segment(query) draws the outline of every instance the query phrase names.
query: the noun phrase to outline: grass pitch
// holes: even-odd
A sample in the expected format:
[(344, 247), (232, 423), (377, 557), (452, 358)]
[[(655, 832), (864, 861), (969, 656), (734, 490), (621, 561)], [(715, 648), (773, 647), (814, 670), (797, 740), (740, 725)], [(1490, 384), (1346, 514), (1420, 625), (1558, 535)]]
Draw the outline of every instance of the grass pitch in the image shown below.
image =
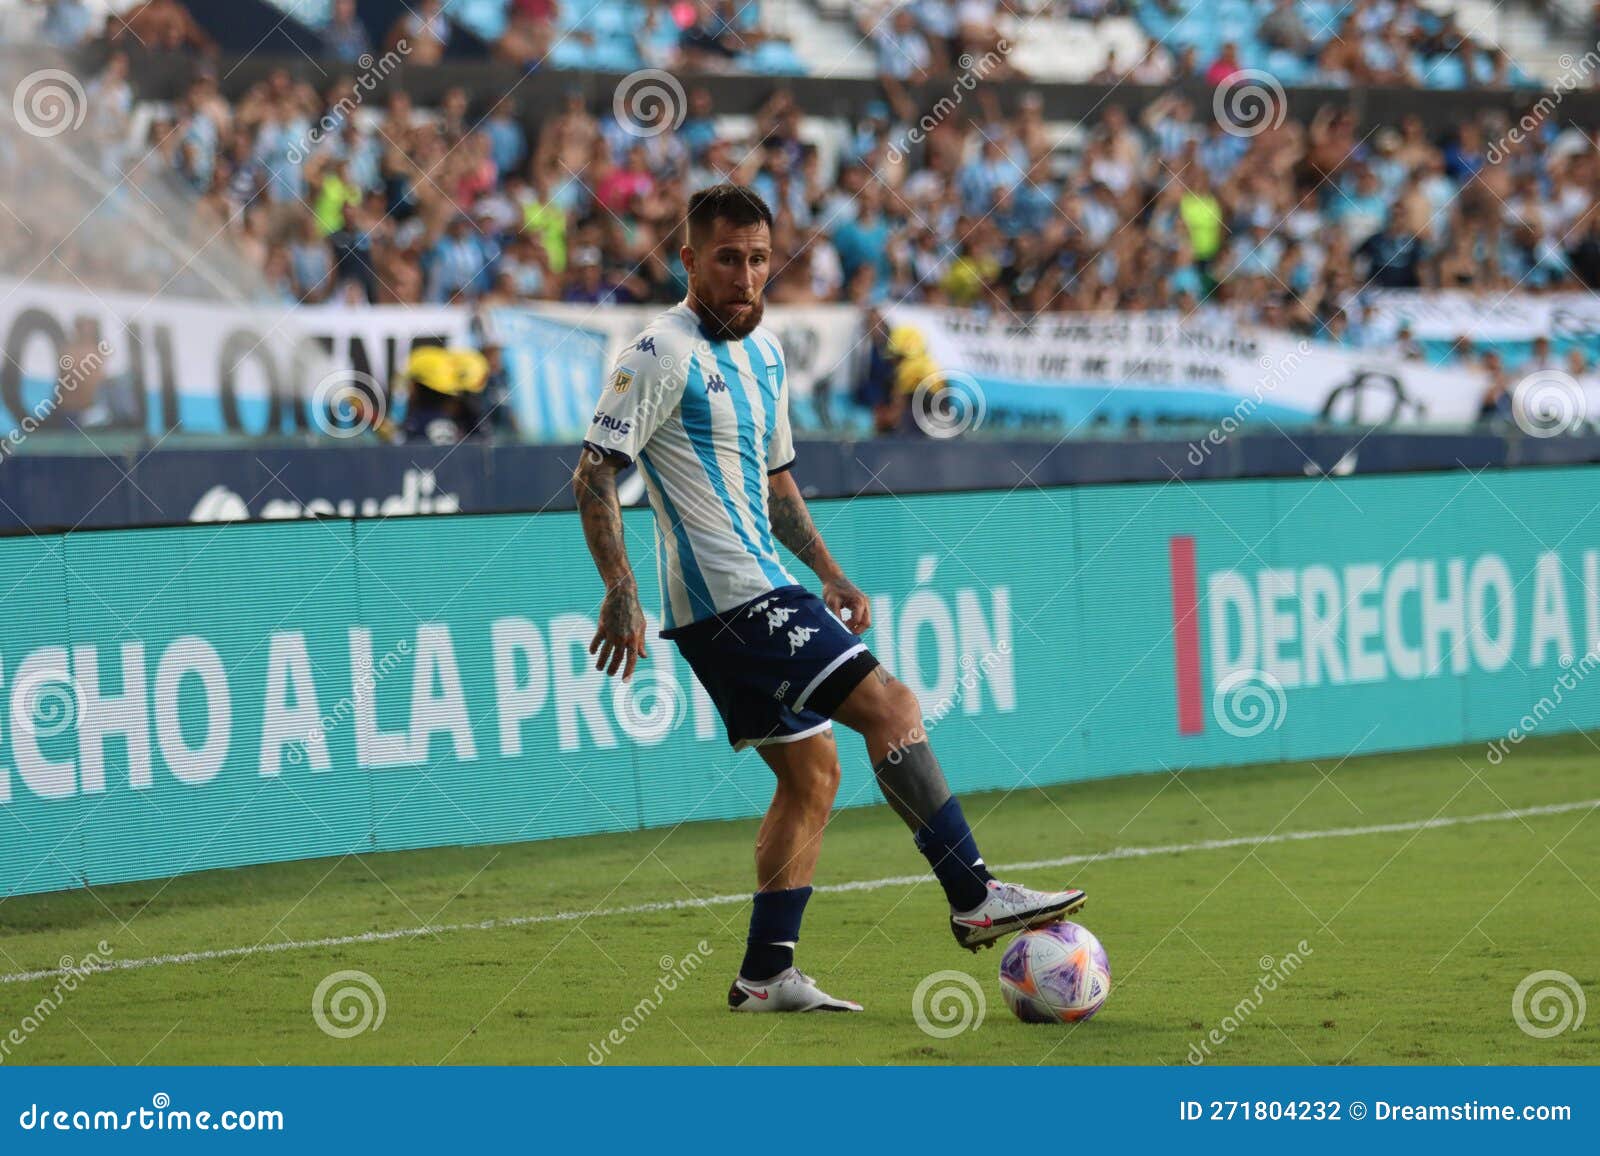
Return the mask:
[[(1586, 735), (1526, 742), (1499, 766), (1487, 765), (1482, 746), (1319, 763), (1139, 776), (963, 800), (991, 864), (1124, 852), (1068, 867), (1004, 872), (1034, 886), (1073, 882), (1091, 893), (1079, 920), (1101, 936), (1113, 965), (1113, 994), (1097, 1018), (1075, 1026), (1023, 1026), (1008, 1014), (995, 979), (999, 950), (971, 955), (953, 945), (940, 892), (932, 882), (883, 882), (924, 868), (900, 822), (883, 806), (837, 813), (826, 838), (818, 885), (877, 884), (816, 894), (808, 911), (799, 962), (829, 990), (866, 1004), (864, 1016), (733, 1016), (724, 1009), (725, 990), (740, 958), (748, 907), (742, 899), (617, 915), (605, 909), (737, 895), (750, 889), (755, 822), (689, 824), (673, 829), (530, 844), (347, 857), (0, 901), (0, 968), (10, 977), (83, 957), (103, 939), (119, 962), (246, 947), (243, 953), (87, 975), (65, 992), (58, 977), (0, 983), (0, 1037), (20, 1026), (2, 1062), (153, 1064), (809, 1063), (1184, 1064), (1595, 1063), (1600, 1015), (1550, 1038), (1534, 1038), (1513, 1020), (1513, 994), (1527, 975), (1555, 969), (1600, 999), (1600, 820), (1590, 807), (1510, 817), (1506, 813), (1600, 798), (1599, 749)], [(364, 971), (382, 991), (382, 1023), (345, 1039), (326, 1033), (313, 1014), (313, 995), (328, 975)], [(967, 972), (983, 997), (984, 1017), (954, 1035), (930, 1035), (916, 1023), (912, 995), (936, 972)], [(926, 986), (932, 1027), (961, 1008), (960, 977), (944, 976)], [(427, 926), (434, 932), (315, 947), (312, 942)], [(323, 1017), (333, 1028), (359, 1005), (348, 998)], [(1493, 820), (1424, 827), (1427, 821), (1487, 815)]]

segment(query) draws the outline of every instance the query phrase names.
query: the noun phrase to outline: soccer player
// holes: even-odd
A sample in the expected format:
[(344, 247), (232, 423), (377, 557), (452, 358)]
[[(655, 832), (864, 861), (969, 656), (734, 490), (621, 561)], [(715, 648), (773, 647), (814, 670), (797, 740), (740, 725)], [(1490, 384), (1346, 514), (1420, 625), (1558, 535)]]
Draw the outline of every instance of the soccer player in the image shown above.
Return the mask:
[[(789, 470), (795, 463), (783, 350), (761, 321), (771, 258), (771, 212), (749, 187), (722, 184), (695, 193), (689, 201), (687, 243), (680, 252), (690, 282), (686, 300), (660, 314), (621, 355), (592, 418), (574, 485), (587, 543), (606, 588), (591, 649), (598, 669), (628, 679), (647, 652), (646, 623), (625, 546), (615, 477), (631, 462), (641, 469), (654, 515), (663, 622), (660, 637), (673, 641), (716, 706), (735, 749), (754, 747), (776, 776), (776, 790), (756, 840), (757, 880), (746, 953), (727, 1000), (735, 1012), (861, 1011), (860, 1004), (828, 995), (793, 964), (796, 942), (840, 773), (832, 720), (863, 734), (880, 790), (911, 831), (948, 898), (956, 942), (974, 951), (1011, 932), (1055, 922), (1084, 905), (1082, 889), (1039, 892), (993, 879), (921, 727), (921, 709), (913, 692), (890, 675), (857, 637), (871, 627), (869, 600), (831, 558)], [(821, 581), (821, 599), (794, 580), (778, 555), (779, 541)]]

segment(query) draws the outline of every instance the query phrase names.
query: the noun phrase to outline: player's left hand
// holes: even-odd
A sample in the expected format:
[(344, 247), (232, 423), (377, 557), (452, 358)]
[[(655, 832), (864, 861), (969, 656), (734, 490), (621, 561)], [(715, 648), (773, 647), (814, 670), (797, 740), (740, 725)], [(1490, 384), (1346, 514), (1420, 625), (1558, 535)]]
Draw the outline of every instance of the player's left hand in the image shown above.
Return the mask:
[(823, 599), (828, 608), (846, 624), (853, 634), (862, 635), (871, 625), (871, 613), (869, 601), (862, 591), (846, 578), (841, 575), (823, 583)]

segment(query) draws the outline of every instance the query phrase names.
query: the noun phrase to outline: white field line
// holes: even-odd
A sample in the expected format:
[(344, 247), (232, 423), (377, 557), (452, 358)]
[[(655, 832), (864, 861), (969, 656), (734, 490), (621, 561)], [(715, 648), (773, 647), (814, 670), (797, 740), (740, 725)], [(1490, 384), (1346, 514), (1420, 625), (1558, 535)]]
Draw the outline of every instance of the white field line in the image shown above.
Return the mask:
[[(748, 903), (749, 893), (700, 898), (659, 901), (607, 908), (488, 919), (479, 922), (427, 926), (155, 956), (113, 961), (91, 968), (77, 968), (75, 973), (128, 970), (211, 961), (289, 951), (333, 948), (468, 931), (486, 931), (576, 920)], [(1341, 828), (1206, 840), (1188, 843), (1114, 849), (1103, 852), (1013, 863), (995, 869), (1003, 873), (1243, 847), (1410, 832), (1553, 815), (1600, 808), (1600, 798), (1583, 801), (1530, 807), (1483, 814)], [(934, 881), (930, 874), (913, 874), (819, 886), (817, 892), (861, 892)], [(0, 975), (0, 985), (66, 976), (70, 969), (63, 967)]]

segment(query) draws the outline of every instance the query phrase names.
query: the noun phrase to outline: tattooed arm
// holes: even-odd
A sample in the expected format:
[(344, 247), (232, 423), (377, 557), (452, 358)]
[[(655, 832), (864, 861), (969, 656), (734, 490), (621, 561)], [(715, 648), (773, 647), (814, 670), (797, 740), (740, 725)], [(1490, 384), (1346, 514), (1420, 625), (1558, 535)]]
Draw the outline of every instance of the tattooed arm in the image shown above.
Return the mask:
[(585, 448), (574, 476), (574, 490), (587, 545), (606, 588), (599, 615), (599, 626), (588, 651), (597, 657), (596, 668), (611, 676), (621, 669), (624, 682), (632, 677), (638, 658), (647, 656), (645, 618), (638, 599), (636, 581), (627, 555), (616, 478), (626, 463), (622, 458)]
[(860, 589), (847, 578), (828, 550), (812, 519), (791, 471), (784, 470), (769, 477), (768, 512), (773, 535), (822, 580), (824, 601), (833, 612), (843, 617), (842, 610), (849, 610), (848, 626), (855, 634), (861, 634), (871, 626), (870, 604)]

